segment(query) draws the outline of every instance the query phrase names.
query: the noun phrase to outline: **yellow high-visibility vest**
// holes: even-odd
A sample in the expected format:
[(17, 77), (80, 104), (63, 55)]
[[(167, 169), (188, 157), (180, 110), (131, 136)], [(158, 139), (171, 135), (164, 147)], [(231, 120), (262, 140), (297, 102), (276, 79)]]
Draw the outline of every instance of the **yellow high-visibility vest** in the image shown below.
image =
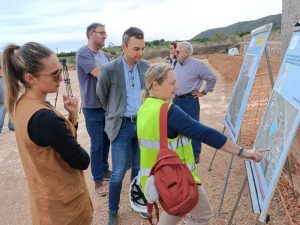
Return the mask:
[[(146, 181), (149, 175), (152, 168), (156, 161), (160, 146), (160, 134), (159, 123), (160, 111), (161, 105), (165, 102), (159, 99), (148, 97), (144, 102), (138, 111), (137, 118), (137, 134), (139, 142), (140, 152), (140, 179), (143, 192), (145, 187)], [(183, 163), (186, 164), (191, 172), (196, 184), (202, 184), (197, 174), (197, 169), (195, 164), (191, 141), (192, 140), (180, 134), (176, 138), (168, 139), (168, 145), (170, 149), (175, 151)]]

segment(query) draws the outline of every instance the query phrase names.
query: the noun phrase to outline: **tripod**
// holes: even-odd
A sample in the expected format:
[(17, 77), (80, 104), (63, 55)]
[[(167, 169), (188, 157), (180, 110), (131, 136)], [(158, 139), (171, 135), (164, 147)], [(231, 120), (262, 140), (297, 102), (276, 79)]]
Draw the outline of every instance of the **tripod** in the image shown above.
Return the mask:
[[(66, 89), (67, 96), (69, 96), (73, 97), (72, 89), (69, 75), (67, 63), (66, 59), (61, 59), (63, 60), (60, 60), (61, 65), (62, 63), (62, 74), (64, 81)], [(57, 99), (58, 95), (58, 91), (56, 94), (54, 107), (56, 108)]]

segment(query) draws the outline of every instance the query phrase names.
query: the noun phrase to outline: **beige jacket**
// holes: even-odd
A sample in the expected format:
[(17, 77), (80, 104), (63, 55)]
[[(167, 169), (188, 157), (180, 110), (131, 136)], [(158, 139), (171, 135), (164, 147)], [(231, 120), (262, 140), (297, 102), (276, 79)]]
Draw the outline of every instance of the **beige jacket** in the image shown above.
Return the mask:
[[(86, 184), (83, 172), (70, 167), (52, 147), (41, 147), (32, 142), (28, 134), (27, 129), (28, 123), (33, 114), (39, 110), (44, 108), (51, 109), (47, 104), (25, 96), (22, 96), (17, 103), (13, 118), (17, 143), (21, 159), (28, 183), (29, 187), (33, 225), (86, 225), (91, 224), (93, 209)], [(74, 136), (76, 136), (76, 131), (72, 124), (64, 118), (67, 125)]]

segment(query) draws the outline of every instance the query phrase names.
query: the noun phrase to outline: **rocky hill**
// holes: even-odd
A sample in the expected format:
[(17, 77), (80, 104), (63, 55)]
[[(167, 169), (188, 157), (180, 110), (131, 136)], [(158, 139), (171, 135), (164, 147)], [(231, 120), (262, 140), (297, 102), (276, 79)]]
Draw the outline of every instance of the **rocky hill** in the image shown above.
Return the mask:
[(281, 24), (282, 14), (278, 14), (276, 15), (272, 15), (255, 20), (239, 22), (225, 27), (210, 29), (205, 31), (198, 34), (190, 40), (196, 40), (209, 38), (218, 33), (224, 33), (225, 35), (234, 34), (239, 34), (245, 32), (249, 32), (252, 30), (268, 23), (273, 23), (273, 28), (280, 28)]

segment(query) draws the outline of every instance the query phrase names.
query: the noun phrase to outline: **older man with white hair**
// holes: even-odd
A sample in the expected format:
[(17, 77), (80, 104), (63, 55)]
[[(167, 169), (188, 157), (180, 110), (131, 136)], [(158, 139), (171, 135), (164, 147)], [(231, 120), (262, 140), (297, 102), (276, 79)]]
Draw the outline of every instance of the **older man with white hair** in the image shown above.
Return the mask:
[[(199, 97), (205, 96), (208, 92), (212, 92), (216, 83), (217, 79), (210, 69), (201, 61), (195, 58), (191, 57), (193, 50), (192, 44), (186, 41), (177, 43), (176, 53), (178, 62), (175, 67), (174, 70), (176, 74), (178, 85), (178, 89), (175, 97), (172, 102), (177, 105), (194, 119), (199, 121), (200, 117), (200, 108)], [(196, 140), (192, 140), (193, 149), (195, 161), (197, 163), (199, 162), (199, 158), (201, 151), (201, 142)], [(203, 81), (207, 81), (205, 87), (201, 89)]]

